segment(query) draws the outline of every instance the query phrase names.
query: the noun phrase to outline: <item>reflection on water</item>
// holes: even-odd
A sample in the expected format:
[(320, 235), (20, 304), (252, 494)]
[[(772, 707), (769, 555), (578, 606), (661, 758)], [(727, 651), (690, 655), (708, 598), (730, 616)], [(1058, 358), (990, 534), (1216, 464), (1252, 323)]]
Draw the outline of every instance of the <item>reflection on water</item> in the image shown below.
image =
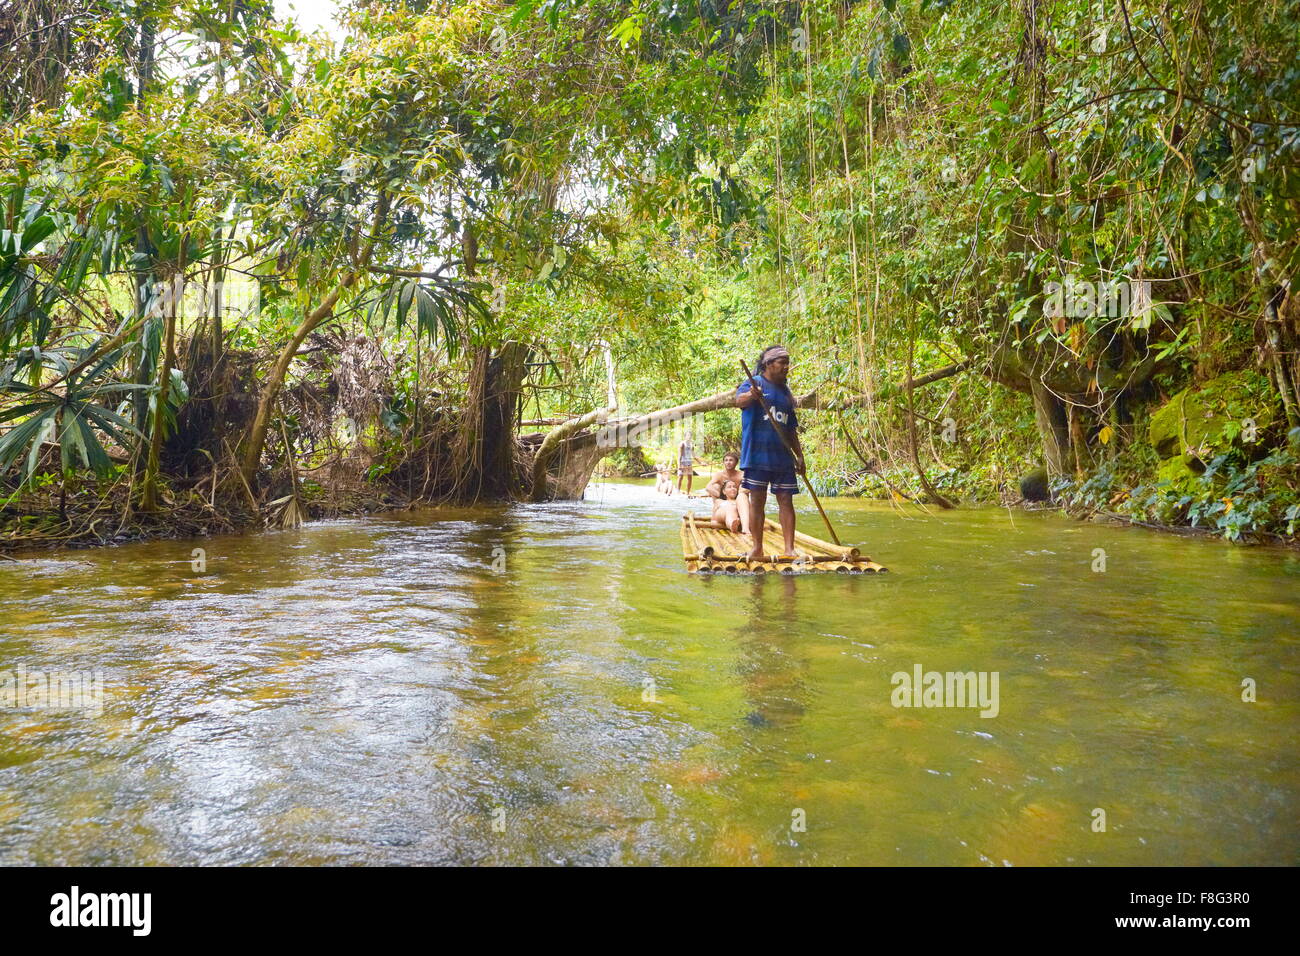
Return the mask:
[[(582, 503), (434, 512), (310, 525), (300, 531), (137, 545), (0, 562), (0, 681), (16, 668), (104, 672), (103, 715), (0, 706), (0, 863), (473, 863), (1296, 864), (1299, 559), (1291, 554), (987, 510), (905, 517), (883, 505), (831, 502), (837, 530), (892, 569), (890, 576), (690, 577), (682, 571), (677, 520), (684, 503), (633, 485), (601, 485)], [(987, 720), (971, 709), (894, 709), (889, 677), (919, 664), (926, 670), (1000, 672), (1000, 715)], [(1257, 681), (1258, 701), (1240, 700), (1245, 677)], [(206, 573), (191, 569), (193, 547), (206, 549)], [(1093, 809), (1106, 809), (1107, 832), (1092, 832)], [(1096, 547), (1107, 550), (1107, 572), (1091, 572)]]

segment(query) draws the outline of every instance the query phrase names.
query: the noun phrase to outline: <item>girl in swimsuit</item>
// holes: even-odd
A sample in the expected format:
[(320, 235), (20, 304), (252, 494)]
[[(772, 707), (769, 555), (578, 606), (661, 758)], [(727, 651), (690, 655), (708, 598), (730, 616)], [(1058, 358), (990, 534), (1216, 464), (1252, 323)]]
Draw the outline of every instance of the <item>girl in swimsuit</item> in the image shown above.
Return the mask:
[(713, 499), (713, 513), (711, 522), (714, 526), (737, 532), (742, 531), (742, 523), (737, 502), (739, 488), (735, 481), (728, 481), (723, 485), (722, 497)]

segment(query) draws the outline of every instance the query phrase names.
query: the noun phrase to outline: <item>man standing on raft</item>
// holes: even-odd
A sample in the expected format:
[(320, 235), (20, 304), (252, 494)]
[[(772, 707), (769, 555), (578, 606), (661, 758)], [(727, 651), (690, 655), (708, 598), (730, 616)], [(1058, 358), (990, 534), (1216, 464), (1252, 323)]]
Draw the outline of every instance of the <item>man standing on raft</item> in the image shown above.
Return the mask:
[(787, 384), (791, 356), (783, 346), (769, 346), (759, 356), (753, 373), (776, 422), (798, 458), (798, 463), (782, 442), (748, 381), (741, 384), (737, 390), (736, 406), (742, 409), (742, 436), (740, 468), (744, 473), (743, 484), (750, 500), (750, 530), (754, 545), (748, 559), (761, 561), (766, 559), (763, 549), (765, 503), (769, 484), (777, 502), (786, 556), (795, 554), (795, 514), (792, 497), (798, 490), (795, 465), (803, 466), (803, 451), (798, 436), (794, 397)]

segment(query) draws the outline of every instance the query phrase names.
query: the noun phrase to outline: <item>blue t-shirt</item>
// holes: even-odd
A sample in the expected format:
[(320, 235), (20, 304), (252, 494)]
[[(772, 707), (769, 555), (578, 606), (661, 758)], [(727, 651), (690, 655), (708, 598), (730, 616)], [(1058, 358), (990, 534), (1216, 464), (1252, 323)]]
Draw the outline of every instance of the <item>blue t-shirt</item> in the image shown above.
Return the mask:
[[(742, 410), (742, 432), (740, 470), (747, 470), (753, 468), (777, 471), (788, 471), (794, 468), (794, 458), (786, 449), (761, 405), (756, 402)], [(786, 437), (792, 439), (798, 426), (793, 393), (786, 387), (776, 385), (760, 374), (756, 379), (770, 408), (782, 427)], [(737, 388), (737, 397), (752, 390), (747, 380)]]

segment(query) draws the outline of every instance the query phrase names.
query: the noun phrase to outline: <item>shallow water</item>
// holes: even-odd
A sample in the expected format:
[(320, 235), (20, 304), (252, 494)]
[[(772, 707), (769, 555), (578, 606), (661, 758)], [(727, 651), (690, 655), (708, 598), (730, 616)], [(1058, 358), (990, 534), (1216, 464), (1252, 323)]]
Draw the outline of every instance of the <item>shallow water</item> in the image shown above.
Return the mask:
[[(1296, 864), (1298, 854), (1300, 555), (991, 509), (927, 515), (852, 500), (825, 502), (841, 536), (890, 568), (888, 576), (692, 577), (683, 572), (677, 520), (686, 503), (637, 484), (600, 484), (580, 503), (422, 513), (312, 524), (298, 531), (126, 546), (0, 561), (0, 671), (102, 671), (102, 711), (0, 707), (0, 864), (296, 863)], [(997, 716), (969, 707), (893, 707), (891, 675), (922, 670), (999, 673)], [(801, 497), (801, 528), (817, 535), (818, 516)], [(206, 571), (192, 569), (193, 548), (206, 549)], [(1256, 702), (1242, 701), (1244, 678), (1256, 681)]]

